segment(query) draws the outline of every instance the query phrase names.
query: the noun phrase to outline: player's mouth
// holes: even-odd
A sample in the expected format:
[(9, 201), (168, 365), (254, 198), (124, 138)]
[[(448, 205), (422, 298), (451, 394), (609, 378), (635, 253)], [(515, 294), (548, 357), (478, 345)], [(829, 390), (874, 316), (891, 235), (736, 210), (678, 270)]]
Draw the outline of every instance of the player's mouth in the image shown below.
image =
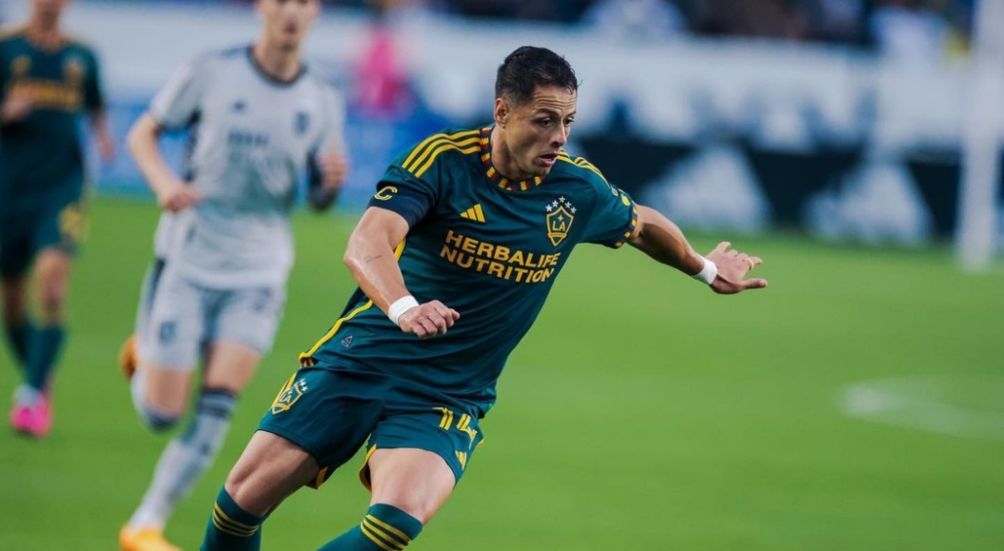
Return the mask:
[(538, 157), (539, 163), (548, 168), (552, 167), (555, 163), (557, 159), (558, 153), (548, 153)]

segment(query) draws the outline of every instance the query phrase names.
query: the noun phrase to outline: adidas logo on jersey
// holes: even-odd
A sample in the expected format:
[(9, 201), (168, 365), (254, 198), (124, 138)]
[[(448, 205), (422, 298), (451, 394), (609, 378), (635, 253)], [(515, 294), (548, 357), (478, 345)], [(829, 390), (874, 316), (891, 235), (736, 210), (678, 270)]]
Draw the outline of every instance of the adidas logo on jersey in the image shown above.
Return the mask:
[(480, 204), (477, 204), (463, 212), (460, 213), (461, 218), (475, 221), (485, 223), (486, 221), (482, 207)]

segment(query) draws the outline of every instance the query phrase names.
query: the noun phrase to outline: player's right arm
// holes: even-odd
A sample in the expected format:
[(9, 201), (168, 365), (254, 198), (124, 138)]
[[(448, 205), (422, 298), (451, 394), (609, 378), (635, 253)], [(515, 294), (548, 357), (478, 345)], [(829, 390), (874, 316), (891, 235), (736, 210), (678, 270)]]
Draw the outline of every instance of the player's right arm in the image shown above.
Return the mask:
[[(391, 210), (371, 206), (364, 214), (350, 236), (344, 260), (364, 293), (386, 314), (394, 302), (410, 294), (405, 285), (395, 251), (405, 238), (409, 230), (409, 223), (403, 216)], [(420, 338), (444, 335), (460, 317), (459, 313), (437, 300), (433, 300), (418, 305), (402, 313), (398, 319), (398, 325), (404, 332), (414, 334)]]
[(30, 114), (33, 108), (33, 102), (30, 96), (17, 88), (13, 88), (14, 92), (10, 93), (11, 87), (9, 69), (11, 61), (6, 53), (6, 43), (0, 43), (0, 125), (6, 125), (22, 120)]
[(179, 179), (166, 163), (159, 149), (158, 142), (162, 129), (154, 118), (147, 112), (132, 126), (127, 139), (127, 145), (136, 163), (156, 197), (161, 208), (175, 213), (193, 205), (201, 198), (196, 190)]
[(210, 77), (210, 58), (206, 56), (181, 67), (154, 98), (149, 109), (132, 127), (127, 140), (127, 145), (139, 168), (157, 197), (161, 208), (174, 212), (190, 207), (200, 199), (199, 193), (175, 175), (162, 156), (158, 144), (159, 135), (165, 130), (179, 130), (190, 126), (199, 116), (205, 88)]

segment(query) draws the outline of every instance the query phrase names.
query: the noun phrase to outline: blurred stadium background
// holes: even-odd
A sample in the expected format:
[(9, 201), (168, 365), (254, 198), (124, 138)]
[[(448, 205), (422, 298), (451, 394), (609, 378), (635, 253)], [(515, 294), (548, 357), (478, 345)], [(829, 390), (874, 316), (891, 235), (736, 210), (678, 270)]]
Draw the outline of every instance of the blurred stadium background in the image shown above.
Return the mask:
[[(168, 528), (168, 537), (194, 550), (218, 486), (296, 357), (336, 316), (352, 286), (340, 259), (346, 235), (391, 156), (433, 130), (489, 122), (495, 69), (505, 54), (521, 44), (545, 45), (566, 56), (581, 76), (579, 114), (569, 150), (596, 163), (614, 183), (678, 221), (704, 250), (725, 237), (764, 258), (770, 290), (729, 300), (720, 298), (632, 253), (580, 248), (535, 328), (510, 361), (499, 404), (483, 425), (488, 436), (457, 494), (413, 548), (505, 550), (623, 549), (778, 550), (1004, 550), (1004, 345), (1001, 338), (1004, 186), (1000, 184), (1004, 2), (961, 0), (348, 0), (329, 2), (307, 45), (308, 60), (338, 85), (350, 100), (348, 139), (354, 170), (335, 217), (297, 216), (298, 258), (278, 345), (247, 392), (221, 458)], [(158, 211), (125, 152), (112, 165), (95, 167), (91, 233), (72, 284), (70, 345), (58, 378), (55, 434), (39, 443), (0, 432), (0, 549), (112, 549), (118, 529), (138, 499), (164, 441), (140, 430), (114, 362), (118, 344), (129, 332)], [(248, 1), (75, 1), (65, 25), (99, 50), (115, 133), (120, 139), (171, 71), (199, 52), (250, 42), (259, 28)], [(354, 481), (355, 460), (321, 490), (296, 495), (265, 525), (265, 548), (314, 549), (357, 519), (367, 498)], [(3, 0), (0, 16), (7, 24), (24, 19), (28, 2)], [(0, 388), (13, 389), (15, 376), (9, 355), (0, 353)], [(168, 138), (174, 159), (181, 158), (184, 136)]]

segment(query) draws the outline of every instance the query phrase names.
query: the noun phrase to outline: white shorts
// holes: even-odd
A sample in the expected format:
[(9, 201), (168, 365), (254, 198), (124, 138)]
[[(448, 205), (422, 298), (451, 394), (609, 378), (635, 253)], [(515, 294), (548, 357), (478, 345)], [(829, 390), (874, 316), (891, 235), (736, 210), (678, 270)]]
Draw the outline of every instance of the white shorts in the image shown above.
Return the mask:
[(271, 349), (285, 303), (285, 289), (281, 286), (274, 286), (227, 289), (207, 288), (165, 270), (165, 263), (159, 259), (147, 273), (136, 324), (139, 357), (165, 367), (186, 370), (194, 369), (198, 360), (202, 358), (205, 347), (213, 343), (223, 341), (244, 345), (264, 355)]

